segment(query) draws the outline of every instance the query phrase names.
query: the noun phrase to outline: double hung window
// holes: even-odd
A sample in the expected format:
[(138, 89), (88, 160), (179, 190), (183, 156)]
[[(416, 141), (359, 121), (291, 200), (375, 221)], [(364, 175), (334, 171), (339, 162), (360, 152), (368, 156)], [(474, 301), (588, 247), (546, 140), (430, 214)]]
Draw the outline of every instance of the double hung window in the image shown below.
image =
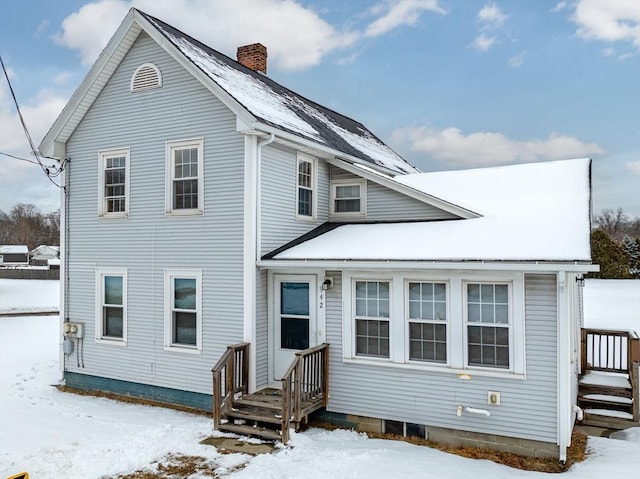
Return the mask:
[(105, 217), (122, 217), (128, 215), (129, 169), (129, 149), (118, 149), (120, 150), (101, 151), (99, 154), (99, 181), (100, 185), (99, 192), (99, 215)]
[(167, 143), (167, 176), (168, 180), (167, 189), (167, 212), (175, 214), (198, 214), (203, 212), (203, 139), (190, 140)]
[(201, 350), (201, 318), (202, 314), (201, 299), (201, 271), (197, 270), (185, 271), (165, 270), (165, 296), (166, 300), (165, 335), (165, 347), (170, 349), (178, 348)]
[(389, 332), (390, 304), (390, 289), (388, 281), (355, 281), (355, 306), (356, 338), (356, 354), (360, 356), (367, 356), (388, 358), (390, 353)]
[(126, 295), (126, 290), (127, 278), (126, 269), (112, 269), (108, 270), (98, 270), (96, 276), (97, 283), (96, 294), (96, 339), (100, 340), (116, 342), (126, 342), (127, 320)]
[(362, 180), (336, 181), (331, 182), (331, 215), (366, 215), (366, 180)]
[(298, 217), (307, 218), (313, 218), (315, 213), (315, 199), (314, 195), (315, 185), (315, 162), (313, 158), (303, 154), (299, 153), (297, 161), (297, 200), (296, 213)]
[(418, 282), (408, 282), (408, 317), (409, 339), (409, 360), (426, 361), (442, 363), (447, 363), (447, 298), (446, 283)]

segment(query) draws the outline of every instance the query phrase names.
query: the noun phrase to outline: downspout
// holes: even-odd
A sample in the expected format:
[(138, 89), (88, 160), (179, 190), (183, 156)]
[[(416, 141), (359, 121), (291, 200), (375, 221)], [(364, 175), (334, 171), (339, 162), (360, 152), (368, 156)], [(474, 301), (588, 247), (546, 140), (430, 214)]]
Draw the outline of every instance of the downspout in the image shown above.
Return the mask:
[(557, 350), (558, 354), (557, 371), (557, 385), (558, 397), (557, 414), (558, 416), (557, 429), (559, 452), (559, 460), (564, 463), (567, 458), (567, 449), (571, 443), (571, 426), (574, 413), (570, 396), (570, 351), (571, 347), (570, 334), (570, 323), (567, 312), (567, 296), (568, 292), (567, 277), (567, 272), (562, 270), (557, 272)]
[(262, 253), (261, 248), (262, 244), (261, 239), (261, 178), (262, 148), (272, 143), (275, 139), (275, 133), (270, 133), (269, 137), (257, 144), (257, 156), (256, 160), (257, 164), (256, 193), (256, 259), (260, 261)]

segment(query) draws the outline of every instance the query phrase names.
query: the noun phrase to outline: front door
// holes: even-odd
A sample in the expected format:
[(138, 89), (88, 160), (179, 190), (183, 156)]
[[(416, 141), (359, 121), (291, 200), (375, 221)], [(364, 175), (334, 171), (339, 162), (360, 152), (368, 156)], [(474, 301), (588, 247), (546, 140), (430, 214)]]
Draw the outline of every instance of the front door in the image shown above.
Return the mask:
[(316, 345), (316, 281), (314, 275), (274, 275), (274, 285), (273, 346), (274, 351), (273, 370), (273, 380), (278, 383), (292, 362), (296, 352)]

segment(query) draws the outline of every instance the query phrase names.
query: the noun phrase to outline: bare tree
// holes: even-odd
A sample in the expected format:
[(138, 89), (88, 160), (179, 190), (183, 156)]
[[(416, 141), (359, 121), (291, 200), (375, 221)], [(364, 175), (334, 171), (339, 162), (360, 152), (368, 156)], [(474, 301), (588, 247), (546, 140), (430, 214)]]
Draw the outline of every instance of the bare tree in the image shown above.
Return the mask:
[(628, 216), (624, 213), (622, 208), (618, 208), (617, 210), (607, 209), (602, 210), (601, 214), (595, 217), (595, 223), (597, 227), (607, 233), (612, 238), (621, 240), (624, 235), (623, 227), (628, 221)]

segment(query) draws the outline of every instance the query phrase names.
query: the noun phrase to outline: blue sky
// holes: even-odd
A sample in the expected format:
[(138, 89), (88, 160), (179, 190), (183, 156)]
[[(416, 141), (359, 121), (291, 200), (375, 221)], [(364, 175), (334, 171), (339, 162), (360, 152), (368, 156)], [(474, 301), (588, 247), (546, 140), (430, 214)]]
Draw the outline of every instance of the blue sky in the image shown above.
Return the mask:
[[(406, 159), (424, 171), (471, 168), (580, 157), (593, 157), (593, 211), (621, 207), (628, 213), (640, 217), (640, 3), (636, 0), (582, 0), (576, 1), (514, 0), (491, 1), (457, 0), (306, 0), (290, 1), (268, 0), (201, 1), (179, 0), (103, 0), (90, 3), (76, 0), (0, 0), (0, 51), (33, 138), (37, 145), (131, 6), (156, 16), (234, 58), (236, 46), (259, 41), (269, 48), (269, 76), (299, 93), (362, 122)], [(0, 210), (8, 211), (17, 202), (33, 203), (46, 212), (59, 208), (59, 192), (35, 165), (0, 155)], [(0, 152), (31, 158), (4, 76), (0, 80)]]

